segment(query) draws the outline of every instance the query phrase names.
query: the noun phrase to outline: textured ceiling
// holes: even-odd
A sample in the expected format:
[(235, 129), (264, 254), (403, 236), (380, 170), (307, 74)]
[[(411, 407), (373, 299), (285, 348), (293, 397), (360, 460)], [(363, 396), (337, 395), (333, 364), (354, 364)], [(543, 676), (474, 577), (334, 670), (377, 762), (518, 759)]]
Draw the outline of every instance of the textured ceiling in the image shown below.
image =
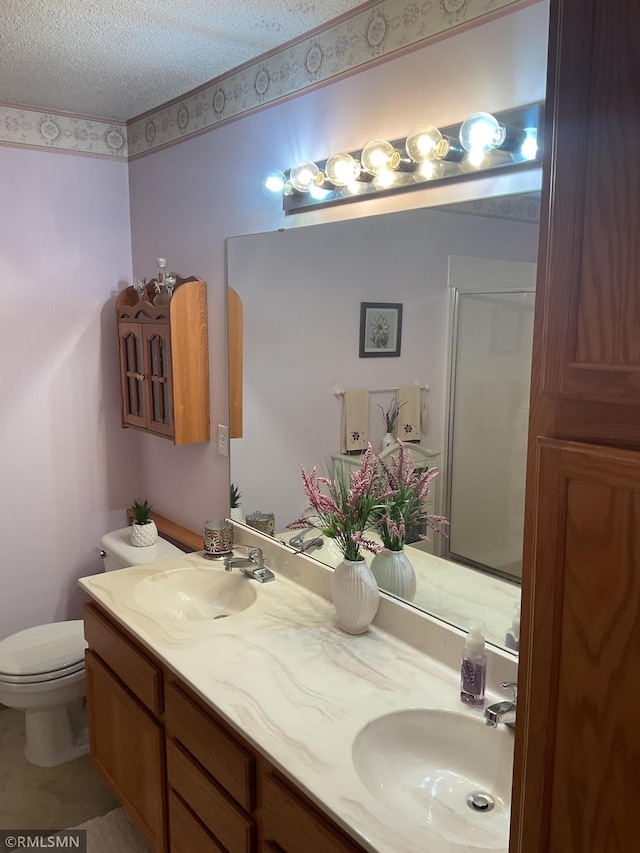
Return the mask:
[(273, 48), (363, 4), (359, 0), (0, 0), (0, 102), (89, 115), (120, 121), (128, 120), (223, 74)]

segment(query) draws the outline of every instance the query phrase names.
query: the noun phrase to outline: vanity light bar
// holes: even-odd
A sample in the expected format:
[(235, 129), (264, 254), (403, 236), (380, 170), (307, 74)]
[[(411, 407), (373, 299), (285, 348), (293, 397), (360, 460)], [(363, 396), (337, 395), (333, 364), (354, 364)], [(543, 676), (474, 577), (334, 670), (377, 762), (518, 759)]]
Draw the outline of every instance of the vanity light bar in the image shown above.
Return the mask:
[(390, 141), (380, 139), (372, 140), (360, 150), (333, 154), (323, 161), (301, 160), (285, 173), (274, 170), (265, 181), (265, 187), (282, 195), (284, 212), (288, 214), (332, 204), (423, 187), (427, 184), (465, 180), (485, 173), (528, 168), (541, 161), (543, 106), (539, 103), (491, 114), (483, 112), (473, 114), (459, 124), (439, 128), (429, 125), (418, 125), (406, 138)]

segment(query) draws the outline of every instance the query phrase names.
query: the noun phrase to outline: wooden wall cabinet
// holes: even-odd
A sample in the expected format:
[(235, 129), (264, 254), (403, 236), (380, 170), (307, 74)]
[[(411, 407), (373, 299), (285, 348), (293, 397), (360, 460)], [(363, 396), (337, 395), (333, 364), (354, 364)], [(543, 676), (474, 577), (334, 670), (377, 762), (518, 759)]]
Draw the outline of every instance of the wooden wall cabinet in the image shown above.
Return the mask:
[[(133, 287), (128, 287), (118, 295), (116, 303), (120, 355), (122, 424), (173, 440), (176, 445), (208, 441), (210, 436), (207, 309), (205, 283), (194, 278), (178, 279), (170, 301), (153, 303), (154, 282), (149, 283), (142, 299)], [(163, 299), (167, 298), (166, 292), (162, 291)]]
[(364, 853), (363, 849), (337, 826), (191, 690), (94, 603), (85, 604), (85, 634), (89, 647), (86, 658), (91, 755), (93, 762), (156, 853), (318, 853)]

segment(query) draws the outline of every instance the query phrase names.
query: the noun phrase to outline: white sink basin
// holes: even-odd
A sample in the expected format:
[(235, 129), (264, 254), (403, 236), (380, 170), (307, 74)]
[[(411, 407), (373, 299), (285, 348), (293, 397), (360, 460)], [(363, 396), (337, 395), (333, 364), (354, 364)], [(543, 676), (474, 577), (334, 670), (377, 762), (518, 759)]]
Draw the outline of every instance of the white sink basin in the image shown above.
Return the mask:
[(134, 588), (133, 595), (137, 604), (153, 615), (180, 621), (208, 621), (230, 616), (251, 606), (257, 598), (254, 583), (239, 572), (226, 573), (220, 568), (202, 568), (188, 567), (157, 573), (139, 582)]
[[(432, 709), (407, 709), (377, 718), (360, 731), (354, 742), (352, 753), (355, 768), (363, 784), (379, 802), (390, 809), (406, 825), (429, 827), (447, 840), (477, 848), (507, 850), (508, 844), (513, 748), (513, 733), (504, 726), (489, 729), (482, 719), (457, 712)], [(477, 810), (467, 803), (472, 794), (488, 794), (493, 802), (492, 810)], [(476, 804), (483, 807), (485, 801), (476, 796)]]

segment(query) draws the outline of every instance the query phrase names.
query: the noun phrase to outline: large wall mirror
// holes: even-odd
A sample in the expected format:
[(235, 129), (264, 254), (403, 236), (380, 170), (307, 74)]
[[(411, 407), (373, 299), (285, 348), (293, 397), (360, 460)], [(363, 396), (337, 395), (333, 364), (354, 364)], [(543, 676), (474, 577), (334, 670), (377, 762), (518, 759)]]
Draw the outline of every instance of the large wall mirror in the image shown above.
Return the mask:
[[(228, 282), (243, 304), (243, 436), (231, 441), (231, 481), (241, 492), (243, 513), (274, 513), (276, 537), (286, 542), (295, 534), (285, 528), (306, 509), (299, 469), (340, 465), (344, 399), (339, 389), (368, 388), (370, 441), (379, 450), (385, 431), (383, 415), (397, 387), (421, 384), (420, 446), (439, 469), (433, 507), (451, 521), (449, 538), (406, 546), (419, 581), (411, 604), (464, 629), (472, 618), (484, 619), (488, 641), (503, 647), (519, 606), (526, 446), (539, 198), (536, 191), (232, 238), (227, 241)], [(403, 304), (400, 356), (369, 358), (359, 356), (360, 309), (363, 302)], [(330, 539), (309, 555), (335, 567), (341, 558)]]

